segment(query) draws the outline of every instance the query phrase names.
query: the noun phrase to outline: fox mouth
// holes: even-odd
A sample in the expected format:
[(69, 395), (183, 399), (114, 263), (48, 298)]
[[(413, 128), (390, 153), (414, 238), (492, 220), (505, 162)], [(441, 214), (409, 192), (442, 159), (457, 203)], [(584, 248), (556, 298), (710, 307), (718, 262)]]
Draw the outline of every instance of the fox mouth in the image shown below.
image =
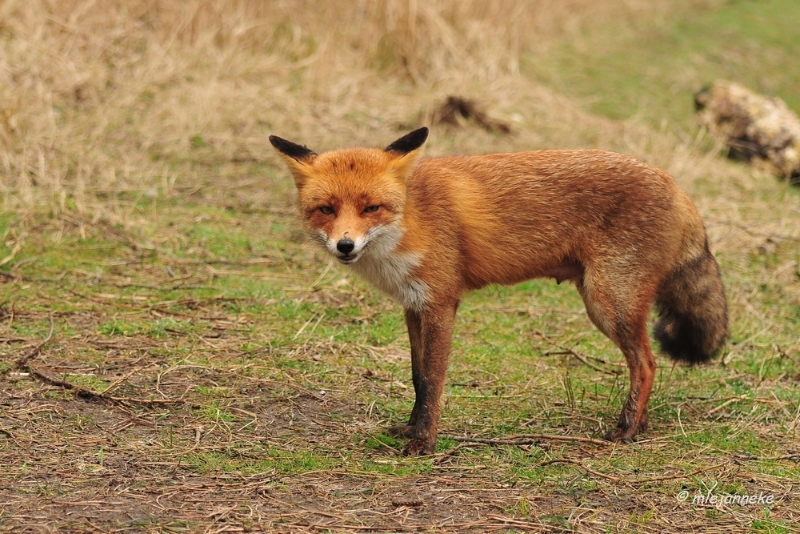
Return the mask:
[(355, 262), (359, 257), (361, 255), (357, 254), (347, 254), (349, 255), (339, 256), (336, 257), (339, 262), (343, 264), (351, 264)]

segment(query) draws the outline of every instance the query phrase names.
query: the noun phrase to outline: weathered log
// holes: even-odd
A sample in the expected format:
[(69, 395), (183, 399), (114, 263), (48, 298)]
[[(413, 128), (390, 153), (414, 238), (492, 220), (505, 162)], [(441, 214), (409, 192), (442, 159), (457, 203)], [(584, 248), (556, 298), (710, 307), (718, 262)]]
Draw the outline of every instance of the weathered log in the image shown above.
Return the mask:
[(780, 98), (766, 97), (753, 92), (738, 83), (723, 81), (717, 81), (695, 94), (695, 104), (699, 123), (708, 128), (713, 135), (723, 140), (729, 148), (731, 156), (748, 162), (779, 176), (787, 178), (793, 183), (800, 183), (800, 120)]

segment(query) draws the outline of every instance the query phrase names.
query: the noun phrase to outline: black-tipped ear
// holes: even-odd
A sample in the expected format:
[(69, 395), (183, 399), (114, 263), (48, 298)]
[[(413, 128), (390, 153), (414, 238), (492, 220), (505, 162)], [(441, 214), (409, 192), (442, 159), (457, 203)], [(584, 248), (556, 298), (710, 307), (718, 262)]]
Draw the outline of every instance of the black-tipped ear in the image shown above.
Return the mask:
[(428, 136), (429, 131), (427, 127), (422, 127), (406, 135), (395, 141), (386, 147), (385, 151), (390, 152), (396, 152), (402, 154), (406, 154), (420, 148), (425, 142)]
[(273, 135), (272, 134), (269, 138), (270, 143), (282, 154), (296, 160), (301, 161), (312, 157), (316, 155), (313, 151), (304, 146), (299, 145), (289, 141)]

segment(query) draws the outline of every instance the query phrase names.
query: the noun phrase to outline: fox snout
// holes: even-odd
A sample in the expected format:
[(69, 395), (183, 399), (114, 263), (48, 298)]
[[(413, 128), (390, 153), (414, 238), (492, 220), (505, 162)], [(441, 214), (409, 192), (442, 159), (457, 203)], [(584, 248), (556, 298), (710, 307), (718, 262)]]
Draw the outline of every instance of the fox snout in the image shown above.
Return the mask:
[(348, 237), (344, 237), (337, 242), (336, 247), (338, 251), (346, 256), (350, 254), (354, 250), (355, 246), (354, 241)]
[(350, 264), (359, 259), (367, 241), (365, 238), (358, 238), (354, 239), (350, 237), (349, 232), (345, 232), (345, 234), (337, 239), (333, 236), (329, 236), (326, 243), (327, 250), (339, 260), (342, 264)]
[(355, 242), (346, 234), (336, 242), (336, 251), (339, 253), (335, 255), (341, 263), (347, 264), (354, 263), (359, 258), (362, 247), (357, 247)]

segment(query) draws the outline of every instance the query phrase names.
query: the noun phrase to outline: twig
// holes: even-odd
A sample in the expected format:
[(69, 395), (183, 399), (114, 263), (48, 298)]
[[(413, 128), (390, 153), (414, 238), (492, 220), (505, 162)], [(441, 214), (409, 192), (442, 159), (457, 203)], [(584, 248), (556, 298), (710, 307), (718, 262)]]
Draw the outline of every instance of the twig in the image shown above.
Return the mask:
[(605, 446), (613, 445), (608, 441), (600, 439), (577, 436), (537, 434), (527, 434), (523, 435), (517, 435), (504, 438), (480, 438), (474, 437), (444, 436), (455, 441), (465, 443), (479, 443), (491, 445), (526, 445), (535, 443), (541, 441), (579, 442)]
[(597, 371), (614, 376), (620, 376), (623, 372), (619, 370), (611, 370), (605, 369), (592, 363), (585, 357), (573, 349), (559, 345), (561, 350), (543, 352), (545, 355), (566, 354), (570, 354), (587, 366)]
[(609, 475), (599, 472), (587, 467), (581, 462), (577, 460), (561, 458), (550, 460), (539, 464), (535, 467), (540, 467), (556, 463), (567, 463), (576, 465), (582, 468), (591, 474), (613, 481), (618, 482), (622, 479)]
[(40, 370), (32, 365), (28, 365), (27, 368), (31, 374), (46, 383), (52, 385), (75, 391), (79, 396), (93, 398), (100, 396), (100, 395), (84, 387), (65, 381), (55, 378)]
[(675, 475), (649, 478), (633, 480), (632, 483), (641, 483), (662, 481), (683, 478), (691, 477), (703, 472), (715, 469), (721, 467), (725, 465), (724, 463), (719, 463), (721, 464), (717, 464), (699, 469), (690, 473)]
[(96, 392), (92, 390), (52, 376), (29, 363), (34, 358), (40, 353), (42, 348), (52, 339), (54, 332), (54, 321), (52, 311), (49, 316), (50, 325), (48, 334), (42, 341), (16, 360), (14, 368), (18, 370), (27, 370), (31, 375), (48, 384), (75, 391), (78, 396), (86, 398), (101, 399), (120, 404), (127, 402), (136, 402), (147, 405), (148, 401), (127, 398), (123, 398), (107, 396), (107, 393), (134, 374), (154, 364), (151, 364), (137, 369), (125, 375), (111, 384), (102, 392)]
[[(117, 405), (123, 406), (127, 404), (151, 405), (170, 404), (184, 404), (197, 409), (198, 405), (188, 403), (183, 399), (145, 399), (129, 397), (122, 397), (106, 395), (106, 392), (110, 390), (111, 386), (102, 392), (97, 392), (82, 386), (74, 384), (70, 382), (56, 378), (33, 366), (29, 365), (26, 367), (31, 374), (40, 380), (50, 385), (55, 386), (74, 391), (80, 397), (105, 401)], [(123, 377), (123, 381), (134, 373), (133, 372)], [(145, 368), (141, 368), (136, 370), (138, 372)]]
[(105, 396), (101, 398), (121, 404), (130, 404), (149, 405), (184, 404), (191, 408), (196, 409), (201, 406), (198, 404), (190, 404), (182, 398), (174, 399), (147, 399), (131, 397)]
[[(703, 472), (719, 468), (726, 464), (721, 463), (710, 466), (701, 468), (689, 473), (665, 476), (637, 479), (630, 480), (629, 484), (638, 484), (678, 479), (691, 477)], [(602, 473), (591, 469), (586, 466), (580, 461), (572, 459), (561, 458), (551, 460), (538, 464), (537, 467), (544, 466), (555, 463), (567, 463), (579, 466), (591, 474), (617, 482), (623, 479)]]
[(45, 339), (22, 356), (15, 362), (15, 368), (19, 370), (25, 369), (28, 365), (29, 361), (38, 355), (41, 350), (52, 338), (54, 331), (54, 324), (53, 313), (51, 312), (49, 316), (50, 327), (47, 335)]
[(310, 288), (315, 288), (321, 281), (329, 271), (333, 265), (334, 261), (332, 257), (323, 271), (315, 281), (311, 284)]
[(440, 465), (446, 462), (451, 458), (457, 453), (463, 449), (468, 447), (472, 444), (467, 442), (468, 443), (462, 443), (456, 446), (450, 450), (444, 453), (439, 456), (434, 460), (434, 464)]
[(293, 340), (300, 336), (305, 329), (310, 325), (313, 320), (317, 318), (317, 313), (315, 312), (295, 334), (292, 339)]
[(716, 412), (722, 409), (735, 402), (746, 400), (749, 398), (747, 395), (736, 396), (731, 398), (707, 412), (706, 415), (707, 417)]
[(115, 388), (120, 384), (128, 379), (135, 374), (143, 370), (153, 366), (156, 363), (152, 363), (136, 369), (130, 372), (119, 378), (110, 384), (106, 389), (98, 394), (102, 396), (107, 396), (108, 393)]
[(735, 458), (744, 460), (761, 461), (789, 460), (796, 460), (800, 459), (800, 453), (790, 453), (781, 455), (771, 456), (760, 456), (742, 453), (733, 454)]

